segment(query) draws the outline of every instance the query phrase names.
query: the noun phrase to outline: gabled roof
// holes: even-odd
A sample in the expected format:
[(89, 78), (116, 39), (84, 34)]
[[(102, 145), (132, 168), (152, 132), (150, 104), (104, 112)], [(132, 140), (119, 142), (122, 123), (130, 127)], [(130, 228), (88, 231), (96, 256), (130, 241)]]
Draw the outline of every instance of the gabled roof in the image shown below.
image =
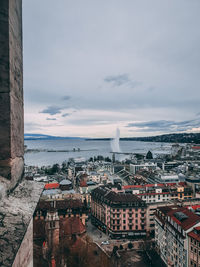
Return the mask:
[(109, 188), (98, 187), (92, 191), (92, 194), (96, 194), (100, 196), (103, 196), (105, 200), (107, 200), (113, 202), (129, 203), (138, 202), (145, 203), (145, 202), (135, 195), (131, 193), (117, 193), (108, 189)]

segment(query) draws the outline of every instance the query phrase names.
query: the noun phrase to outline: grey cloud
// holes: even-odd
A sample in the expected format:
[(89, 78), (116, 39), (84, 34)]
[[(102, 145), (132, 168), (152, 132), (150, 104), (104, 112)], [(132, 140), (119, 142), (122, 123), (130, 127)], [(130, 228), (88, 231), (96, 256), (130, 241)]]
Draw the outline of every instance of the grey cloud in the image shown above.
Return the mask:
[(162, 120), (154, 121), (140, 122), (130, 123), (125, 127), (136, 127), (145, 132), (160, 131), (169, 131), (167, 132), (176, 131), (185, 131), (191, 129), (195, 127), (200, 127), (200, 120), (194, 119), (192, 120), (178, 121), (172, 121)]
[(46, 118), (46, 120), (52, 121), (56, 121), (58, 119), (54, 118)]
[(111, 123), (111, 121), (104, 120), (94, 119), (90, 118), (92, 119), (77, 119), (68, 121), (69, 123), (73, 125), (84, 126), (84, 125), (86, 126), (101, 125), (107, 125)]
[(62, 100), (66, 100), (66, 101), (71, 99), (71, 96), (66, 95), (68, 96), (64, 96), (63, 95)]
[(108, 76), (104, 78), (104, 80), (106, 83), (110, 83), (114, 85), (115, 86), (120, 86), (128, 83), (129, 81), (130, 83), (129, 75), (127, 74), (122, 74), (120, 75), (112, 76)]
[[(58, 107), (62, 104), (68, 104), (68, 108), (88, 109), (93, 110), (109, 110), (116, 112), (128, 110), (134, 114), (133, 120), (153, 120), (164, 119), (168, 121), (179, 120), (184, 120), (185, 114), (190, 117), (199, 112), (200, 92), (199, 66), (200, 58), (199, 48), (200, 44), (200, 36), (198, 27), (200, 20), (199, 12), (200, 6), (200, 1), (179, 0), (175, 1), (146, 0), (138, 1), (127, 0), (125, 5), (123, 1), (110, 0), (108, 5), (108, 0), (96, 1), (87, 0), (83, 1), (70, 1), (60, 0), (55, 6), (55, 0), (25, 0), (23, 9), (24, 35), (24, 64), (25, 104), (30, 112), (34, 112), (38, 106), (46, 107), (53, 106)], [(60, 117), (65, 112), (59, 108), (52, 110), (45, 108), (43, 112), (51, 115), (60, 113)], [(176, 124), (165, 126), (166, 129), (176, 128)], [(142, 114), (136, 114), (137, 109), (143, 109)], [(171, 115), (173, 109), (177, 116)], [(159, 116), (150, 115), (151, 111)], [(52, 21), (52, 14), (56, 15)], [(55, 42), (51, 42), (54, 35)], [(83, 12), (77, 12), (78, 8)], [(161, 129), (165, 127), (163, 122)], [(184, 128), (184, 124), (178, 126)], [(176, 12), (181, 8), (181, 12)], [(128, 122), (130, 117), (126, 117)]]
[(50, 106), (45, 109), (39, 112), (42, 113), (47, 113), (45, 114), (54, 115), (62, 113), (60, 112), (65, 108), (62, 107), (54, 106)]
[(62, 117), (66, 117), (71, 115), (71, 113), (66, 113), (62, 114)]

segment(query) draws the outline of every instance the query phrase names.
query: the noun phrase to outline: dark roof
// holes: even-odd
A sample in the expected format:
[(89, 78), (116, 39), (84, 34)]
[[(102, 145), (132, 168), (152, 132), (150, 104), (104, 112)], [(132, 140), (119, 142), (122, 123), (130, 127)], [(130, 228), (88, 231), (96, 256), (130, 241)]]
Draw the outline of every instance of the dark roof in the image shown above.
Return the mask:
[[(75, 208), (79, 208), (83, 207), (83, 203), (78, 199), (66, 199), (62, 200), (58, 200), (46, 201), (43, 200), (38, 202), (37, 209), (45, 210), (60, 209)], [(53, 204), (53, 208), (52, 206), (52, 202), (56, 201), (55, 208)]]
[(94, 194), (100, 196), (101, 196), (106, 200), (113, 202), (122, 202), (127, 203), (138, 202), (143, 203), (144, 201), (140, 199), (140, 198), (135, 195), (131, 193), (117, 193), (107, 188), (101, 187), (99, 187), (95, 189), (92, 191), (93, 196)]

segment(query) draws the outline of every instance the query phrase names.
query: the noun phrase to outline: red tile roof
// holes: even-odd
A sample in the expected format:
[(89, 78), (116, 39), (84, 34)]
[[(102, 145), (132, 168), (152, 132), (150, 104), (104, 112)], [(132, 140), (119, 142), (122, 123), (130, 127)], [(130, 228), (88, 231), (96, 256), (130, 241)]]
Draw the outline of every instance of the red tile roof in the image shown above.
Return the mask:
[[(168, 187), (173, 186), (178, 184), (176, 183), (161, 183), (159, 184), (152, 184), (136, 185), (127, 185), (122, 188), (126, 189), (130, 189), (133, 188), (137, 189), (138, 188), (153, 187)], [(183, 186), (187, 185), (186, 184), (185, 182), (179, 182), (178, 185)]]
[(47, 183), (49, 184), (45, 184), (45, 190), (52, 189), (58, 189), (59, 187), (59, 183)]
[(193, 146), (192, 149), (200, 149), (200, 146)]
[(81, 221), (80, 218), (76, 217), (72, 217), (68, 218), (65, 218), (60, 220), (62, 236), (65, 235), (70, 235), (70, 236), (74, 234), (78, 234), (79, 235), (84, 233), (85, 231), (86, 233), (86, 229), (85, 227)]
[(189, 236), (200, 242), (200, 227), (195, 227), (192, 231), (188, 233), (188, 237)]
[(80, 187), (88, 187), (87, 182), (85, 180), (81, 180), (80, 183)]
[(200, 205), (195, 205), (190, 207), (192, 207), (192, 209), (197, 210), (195, 209), (200, 208)]
[[(167, 216), (171, 217), (173, 221), (175, 221), (182, 229), (187, 230), (196, 224), (200, 222), (200, 217), (187, 209), (186, 207), (161, 207), (157, 209), (159, 210)], [(187, 217), (187, 218), (181, 221), (179, 220), (175, 217), (175, 213), (178, 213), (176, 212), (181, 212), (185, 214)]]

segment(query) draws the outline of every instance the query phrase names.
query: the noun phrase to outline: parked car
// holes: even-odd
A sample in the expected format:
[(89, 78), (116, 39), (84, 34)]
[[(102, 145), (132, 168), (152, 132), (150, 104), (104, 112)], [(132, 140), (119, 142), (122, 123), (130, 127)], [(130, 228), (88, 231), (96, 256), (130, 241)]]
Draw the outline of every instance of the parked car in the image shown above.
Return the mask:
[(103, 245), (109, 245), (109, 241), (104, 241), (100, 244)]

